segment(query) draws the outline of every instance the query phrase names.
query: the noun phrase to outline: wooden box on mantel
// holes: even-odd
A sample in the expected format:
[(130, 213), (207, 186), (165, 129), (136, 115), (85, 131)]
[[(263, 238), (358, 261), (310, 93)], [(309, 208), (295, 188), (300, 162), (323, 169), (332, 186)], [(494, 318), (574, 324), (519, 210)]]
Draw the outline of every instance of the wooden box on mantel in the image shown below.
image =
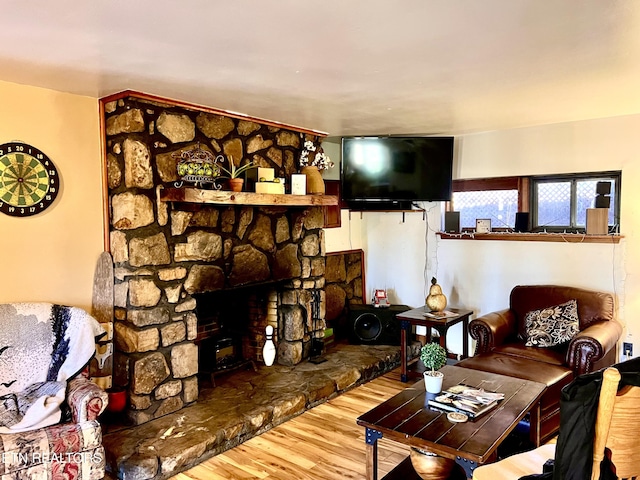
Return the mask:
[(256, 193), (267, 194), (285, 194), (285, 188), (283, 183), (276, 183), (268, 181), (263, 182), (257, 182), (255, 185), (255, 189)]
[(589, 235), (606, 235), (608, 232), (608, 216), (609, 208), (590, 208), (586, 210), (586, 233)]

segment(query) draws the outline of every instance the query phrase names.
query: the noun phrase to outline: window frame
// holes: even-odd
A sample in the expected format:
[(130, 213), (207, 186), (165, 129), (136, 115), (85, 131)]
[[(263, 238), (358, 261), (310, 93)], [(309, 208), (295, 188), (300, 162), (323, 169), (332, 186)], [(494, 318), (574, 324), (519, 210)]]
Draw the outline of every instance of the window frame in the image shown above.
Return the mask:
[[(621, 181), (622, 171), (606, 171), (602, 172), (590, 172), (550, 175), (541, 175), (531, 177), (530, 188), (530, 202), (531, 208), (530, 212), (531, 232), (563, 232), (584, 233), (586, 230), (586, 226), (580, 226), (576, 225), (577, 210), (576, 212), (577, 202), (576, 194), (578, 182), (591, 179), (612, 179), (615, 184), (614, 194), (611, 198), (611, 202), (614, 209), (614, 219), (613, 226), (608, 225), (608, 229), (614, 232), (620, 230)], [(570, 203), (570, 225), (566, 226), (542, 226), (538, 225), (538, 212), (537, 185), (541, 183), (561, 182), (566, 181), (571, 182), (570, 190), (571, 194)]]
[[(500, 177), (452, 180), (452, 192), (490, 191), (495, 190), (518, 190), (518, 212), (528, 212), (530, 199), (529, 191), (530, 177), (526, 176), (511, 176), (509, 177)], [(445, 211), (454, 211), (453, 200), (446, 202)], [(512, 231), (512, 228), (502, 227), (492, 227), (492, 231)], [(474, 231), (474, 227), (465, 227), (461, 231)]]
[[(570, 202), (571, 214), (571, 221), (575, 224), (575, 185), (578, 181), (599, 178), (612, 178), (616, 184), (615, 195), (610, 198), (614, 209), (614, 222), (613, 227), (609, 226), (610, 231), (620, 233), (620, 218), (621, 196), (622, 170), (614, 171), (588, 172), (560, 174), (523, 176), (496, 177), (471, 179), (460, 179), (452, 181), (452, 192), (488, 191), (493, 190), (518, 190), (518, 212), (529, 212), (530, 232), (545, 232), (557, 233), (562, 232), (585, 233), (586, 228), (582, 226), (547, 226), (543, 227), (537, 226), (537, 183), (571, 180), (572, 184), (572, 194)], [(453, 201), (448, 201), (445, 206), (445, 211), (454, 211)], [(492, 232), (513, 231), (509, 228), (492, 228)], [(474, 228), (462, 228), (462, 231), (473, 231)]]

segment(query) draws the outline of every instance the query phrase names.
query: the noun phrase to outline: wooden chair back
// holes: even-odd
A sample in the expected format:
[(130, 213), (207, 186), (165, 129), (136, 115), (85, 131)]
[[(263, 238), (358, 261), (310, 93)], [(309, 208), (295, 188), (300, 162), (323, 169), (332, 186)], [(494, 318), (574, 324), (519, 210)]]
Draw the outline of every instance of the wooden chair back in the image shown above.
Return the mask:
[(618, 386), (621, 376), (617, 369), (610, 367), (605, 370), (599, 399), (594, 438), (592, 480), (598, 479), (600, 474), (600, 463), (606, 448), (615, 467), (616, 475), (621, 479), (630, 478), (640, 476), (640, 406), (640, 387), (632, 386), (625, 386), (618, 392)]
[[(625, 386), (618, 392), (621, 376), (617, 369), (610, 367), (603, 372), (603, 380), (598, 402), (597, 413), (593, 443), (593, 459), (591, 480), (597, 480), (600, 476), (600, 464), (606, 453), (615, 467), (616, 476), (620, 479), (640, 478), (640, 406), (640, 387), (632, 386)], [(473, 473), (473, 480), (513, 480), (527, 475), (540, 474), (545, 460), (555, 457), (555, 444), (547, 444), (536, 449), (508, 457), (498, 462), (478, 467)]]

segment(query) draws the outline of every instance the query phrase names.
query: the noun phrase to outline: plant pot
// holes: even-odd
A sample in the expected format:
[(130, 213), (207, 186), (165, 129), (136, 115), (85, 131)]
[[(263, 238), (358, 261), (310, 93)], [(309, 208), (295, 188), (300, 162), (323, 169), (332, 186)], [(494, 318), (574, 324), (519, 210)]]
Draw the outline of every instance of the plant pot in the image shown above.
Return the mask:
[(437, 479), (448, 478), (455, 464), (453, 460), (435, 455), (429, 452), (426, 452), (412, 447), (410, 454), (412, 464), (417, 474), (424, 480), (433, 480)]
[(229, 189), (234, 192), (241, 192), (243, 188), (244, 179), (242, 178), (230, 178), (232, 179), (228, 179), (228, 181)]
[(306, 166), (301, 169), (301, 173), (305, 175), (306, 179), (306, 193), (316, 195), (323, 195), (325, 192), (325, 186), (324, 181), (320, 172), (317, 167), (313, 166)]
[(443, 372), (435, 371), (424, 371), (423, 374), (425, 384), (426, 392), (436, 394), (442, 392), (442, 387), (444, 376)]
[(107, 411), (113, 413), (117, 413), (121, 412), (126, 408), (127, 398), (127, 393), (125, 389), (113, 387), (106, 390), (109, 398), (109, 402), (107, 406)]

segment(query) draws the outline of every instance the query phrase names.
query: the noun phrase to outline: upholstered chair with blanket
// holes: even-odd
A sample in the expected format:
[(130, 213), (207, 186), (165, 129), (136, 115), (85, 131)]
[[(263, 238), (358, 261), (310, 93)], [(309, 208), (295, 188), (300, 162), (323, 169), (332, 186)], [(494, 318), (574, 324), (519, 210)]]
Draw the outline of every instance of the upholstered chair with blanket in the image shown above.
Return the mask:
[(105, 334), (99, 323), (82, 309), (45, 303), (0, 304), (0, 480), (19, 479), (99, 479), (104, 477), (105, 454), (102, 445), (102, 435), (98, 417), (107, 405), (107, 394), (88, 379), (86, 367), (94, 354), (96, 340)]
[(515, 286), (510, 293), (509, 308), (474, 319), (470, 324), (470, 334), (477, 341), (475, 355), (458, 363), (461, 366), (544, 383), (547, 387), (537, 407), (530, 413), (530, 437), (535, 446), (539, 445), (557, 433), (559, 426), (560, 393), (562, 388), (579, 375), (613, 365), (616, 361), (616, 347), (623, 328), (614, 318), (614, 300), (611, 294), (578, 288), (552, 285)]

